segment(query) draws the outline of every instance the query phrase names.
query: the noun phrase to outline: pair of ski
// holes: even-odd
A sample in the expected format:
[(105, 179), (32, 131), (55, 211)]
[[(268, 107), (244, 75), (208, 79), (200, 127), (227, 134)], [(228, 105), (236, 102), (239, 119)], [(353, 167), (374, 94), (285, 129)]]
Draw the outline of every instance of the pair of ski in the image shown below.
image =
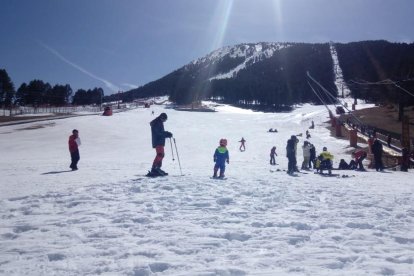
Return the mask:
[(147, 172), (146, 177), (156, 178), (157, 177), (163, 177), (168, 176), (168, 173), (163, 174), (163, 175), (156, 173), (154, 173), (150, 171), (148, 171), (148, 174)]
[[(297, 171), (294, 172), (288, 175), (306, 174), (309, 174), (309, 172)], [(286, 172), (286, 170), (282, 170), (279, 169), (275, 170), (270, 170), (270, 172)]]

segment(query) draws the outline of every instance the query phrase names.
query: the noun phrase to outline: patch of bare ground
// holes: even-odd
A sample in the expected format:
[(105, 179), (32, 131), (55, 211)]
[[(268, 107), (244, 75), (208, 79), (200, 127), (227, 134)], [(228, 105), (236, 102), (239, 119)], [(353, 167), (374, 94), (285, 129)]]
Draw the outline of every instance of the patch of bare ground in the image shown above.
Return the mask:
[[(358, 110), (352, 111), (352, 115), (358, 118), (361, 121), (366, 125), (401, 135), (402, 131), (402, 123), (398, 119), (398, 111), (395, 107), (390, 105), (391, 106), (380, 106)], [(410, 137), (414, 137), (414, 106), (404, 108), (404, 115), (407, 115), (409, 119), (410, 129)], [(345, 120), (352, 116), (348, 114), (345, 114), (340, 117)]]
[(43, 119), (48, 118), (52, 118), (56, 115), (48, 115), (44, 116), (0, 116), (0, 123), (7, 122), (14, 122), (26, 120)]

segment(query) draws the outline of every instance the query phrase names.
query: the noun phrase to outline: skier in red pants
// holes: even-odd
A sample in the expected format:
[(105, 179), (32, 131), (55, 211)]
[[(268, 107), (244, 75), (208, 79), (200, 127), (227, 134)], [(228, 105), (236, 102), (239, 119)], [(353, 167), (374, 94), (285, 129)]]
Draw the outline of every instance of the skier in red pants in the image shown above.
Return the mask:
[(166, 122), (168, 117), (166, 113), (162, 113), (150, 123), (151, 127), (152, 139), (152, 145), (154, 149), (155, 147), (156, 152), (156, 156), (153, 162), (152, 168), (150, 172), (150, 176), (164, 176), (169, 174), (162, 170), (161, 169), (162, 165), (162, 161), (164, 157), (164, 153), (165, 139), (174, 136), (169, 132), (164, 130), (164, 122)]

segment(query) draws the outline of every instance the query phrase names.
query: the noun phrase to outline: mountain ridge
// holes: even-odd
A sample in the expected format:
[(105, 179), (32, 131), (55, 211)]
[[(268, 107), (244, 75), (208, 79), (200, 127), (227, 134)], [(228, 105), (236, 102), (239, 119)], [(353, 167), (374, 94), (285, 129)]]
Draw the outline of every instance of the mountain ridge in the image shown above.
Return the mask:
[[(322, 103), (308, 85), (307, 71), (311, 73), (321, 84), (337, 96), (340, 84), (344, 84), (366, 71), (372, 75), (363, 74), (372, 81), (379, 80), (379, 77), (401, 78), (401, 75), (414, 74), (414, 44), (393, 43), (380, 40), (346, 43), (308, 43), (270, 42), (244, 43), (220, 48), (204, 56), (194, 60), (166, 75), (141, 87), (122, 93), (119, 97), (124, 101), (132, 101), (137, 98), (168, 95), (172, 101), (182, 105), (207, 99), (217, 100), (236, 105), (255, 105), (273, 108), (277, 109), (283, 107), (306, 102), (318, 104)], [(379, 93), (361, 93), (359, 87), (346, 86), (347, 94), (354, 94), (361, 98), (376, 98), (382, 100), (391, 96), (385, 97)], [(336, 78), (337, 70), (342, 68), (344, 72), (344, 79), (339, 82)], [(374, 67), (381, 67), (381, 74), (375, 75)], [(337, 52), (337, 56), (333, 57), (331, 52)], [(106, 99), (111, 100), (109, 95)], [(359, 64), (360, 60), (365, 62)]]

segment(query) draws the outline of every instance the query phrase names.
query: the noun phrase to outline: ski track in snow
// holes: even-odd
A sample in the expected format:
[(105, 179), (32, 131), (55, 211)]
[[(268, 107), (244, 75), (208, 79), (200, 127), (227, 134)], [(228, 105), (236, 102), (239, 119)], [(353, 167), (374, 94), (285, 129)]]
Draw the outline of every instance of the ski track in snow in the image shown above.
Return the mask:
[[(284, 136), (278, 146), (277, 166), (264, 165), (254, 152), (263, 148), (255, 148), (252, 134), (246, 138), (247, 152), (236, 152), (237, 143), (233, 141), (230, 151), (231, 161), (227, 169), (227, 180), (209, 179), (213, 163), (196, 162), (180, 176), (176, 164), (170, 170), (170, 176), (161, 178), (147, 178), (139, 174), (130, 175), (118, 181), (94, 181), (90, 179), (78, 185), (42, 189), (37, 193), (16, 193), (0, 200), (0, 274), (7, 275), (257, 275), (413, 275), (414, 261), (414, 202), (412, 185), (408, 185), (412, 172), (405, 174), (398, 172), (387, 173), (343, 171), (350, 178), (324, 177), (311, 173), (290, 177), (283, 171), (268, 172), (285, 167)], [(326, 119), (322, 111), (316, 109), (292, 114), (277, 114), (260, 126), (266, 132), (262, 125), (276, 126), (280, 131), (288, 119), (291, 123), (286, 138), (314, 119), (317, 126)], [(335, 141), (324, 127), (318, 127), (311, 133), (317, 137), (313, 142), (337, 143), (338, 152), (344, 149), (339, 145), (348, 143)], [(28, 183), (30, 181), (17, 173), (19, 164), (14, 163), (12, 168), (0, 169)], [(122, 166), (128, 166), (116, 158), (114, 171), (107, 174), (122, 175)], [(201, 142), (211, 160), (216, 141), (211, 146)], [(249, 120), (241, 113), (241, 117), (225, 116), (229, 121), (239, 119), (244, 124)], [(182, 146), (183, 160), (189, 160), (188, 154)], [(166, 130), (173, 129), (172, 122), (166, 122)], [(81, 159), (80, 168), (86, 170), (85, 160)], [(80, 171), (67, 176), (71, 180)], [(27, 168), (38, 172), (33, 164)], [(189, 120), (177, 122), (185, 126)], [(83, 147), (89, 143), (83, 138)], [(42, 177), (54, 177), (53, 173)], [(252, 128), (256, 125), (253, 119)]]

